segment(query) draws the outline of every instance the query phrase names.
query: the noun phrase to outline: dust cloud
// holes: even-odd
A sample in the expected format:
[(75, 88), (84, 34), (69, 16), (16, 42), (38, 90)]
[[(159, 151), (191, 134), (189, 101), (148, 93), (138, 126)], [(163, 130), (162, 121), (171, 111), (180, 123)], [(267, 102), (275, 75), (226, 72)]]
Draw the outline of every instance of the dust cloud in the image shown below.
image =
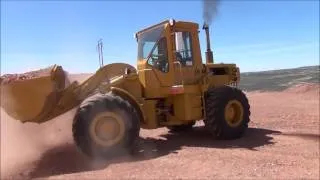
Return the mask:
[(73, 110), (52, 120), (42, 124), (28, 123), (24, 124), (12, 118), (8, 115), (1, 108), (1, 179), (5, 177), (12, 177), (15, 179), (20, 177), (16, 176), (21, 176), (25, 178), (30, 173), (31, 173), (34, 167), (41, 158), (44, 153), (49, 150), (55, 147), (63, 144), (72, 143), (72, 136), (71, 132), (73, 112), (74, 114), (76, 110)]
[[(67, 169), (69, 168), (63, 166), (72, 163), (78, 163), (86, 164), (86, 166), (94, 166), (97, 164), (83, 163), (83, 157), (77, 150), (72, 138), (72, 121), (77, 108), (75, 108), (49, 121), (41, 124), (31, 123), (23, 123), (11, 117), (1, 107), (0, 111), (1, 119), (1, 179), (28, 179), (34, 176), (50, 174), (52, 169), (59, 167), (61, 172), (63, 172), (63, 167)], [(82, 82), (87, 76), (79, 76), (74, 77), (66, 71), (64, 71), (66, 78), (65, 86), (66, 86), (75, 80)], [(8, 77), (13, 77), (13, 80), (19, 80), (18, 76), (10, 76)], [(1, 98), (9, 98), (1, 92)]]

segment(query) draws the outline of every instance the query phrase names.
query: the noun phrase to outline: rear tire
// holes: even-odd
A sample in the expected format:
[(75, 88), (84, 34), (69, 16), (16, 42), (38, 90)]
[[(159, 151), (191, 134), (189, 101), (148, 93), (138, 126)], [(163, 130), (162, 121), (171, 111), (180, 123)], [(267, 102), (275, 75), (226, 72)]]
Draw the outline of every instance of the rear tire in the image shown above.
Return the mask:
[[(110, 93), (108, 94), (102, 94), (98, 93), (93, 95), (82, 102), (78, 110), (77, 111), (73, 121), (73, 137), (76, 145), (82, 152), (93, 159), (99, 158), (107, 158), (128, 152), (132, 152), (135, 140), (139, 137), (140, 123), (136, 110), (125, 100), (120, 97)], [(103, 124), (99, 124), (100, 121)], [(97, 129), (103, 129), (98, 131)], [(109, 138), (106, 138), (107, 134)]]
[[(227, 86), (223, 86), (221, 87), (209, 89), (206, 95), (205, 99), (206, 107), (206, 117), (204, 120), (205, 126), (212, 135), (218, 139), (233, 139), (240, 138), (246, 130), (250, 121), (250, 106), (247, 98), (245, 94), (240, 90), (236, 88)], [(232, 111), (231, 109), (227, 107), (232, 107)]]

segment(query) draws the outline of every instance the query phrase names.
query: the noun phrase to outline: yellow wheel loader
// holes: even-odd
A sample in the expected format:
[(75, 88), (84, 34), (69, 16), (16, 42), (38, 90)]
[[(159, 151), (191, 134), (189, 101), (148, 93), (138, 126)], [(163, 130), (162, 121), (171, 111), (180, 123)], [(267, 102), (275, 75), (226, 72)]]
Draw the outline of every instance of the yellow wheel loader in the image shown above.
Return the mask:
[(135, 34), (138, 47), (137, 62), (137, 67), (122, 63), (116, 63), (103, 66), (93, 75), (81, 84), (75, 81), (70, 84), (66, 83), (66, 76), (61, 66), (54, 65), (50, 69), (48, 75), (24, 80), (19, 80), (1, 85), (1, 106), (9, 115), (23, 123), (27, 122), (42, 123), (50, 120), (72, 109), (77, 108), (73, 121), (72, 129), (75, 143), (83, 153), (91, 157), (105, 157), (125, 151), (130, 151), (139, 135), (140, 128), (151, 129), (166, 127), (173, 131), (183, 131), (191, 128), (198, 121), (203, 120), (206, 128), (214, 137), (222, 139), (232, 139), (241, 137), (247, 128), (250, 120), (250, 107), (247, 97), (241, 90), (237, 88), (240, 78), (239, 68), (234, 64), (215, 64), (210, 46), (209, 27), (205, 23), (203, 27), (206, 33), (207, 41), (206, 64), (202, 62), (198, 35), (199, 31), (199, 24), (191, 22), (177, 21), (171, 19), (144, 29)]

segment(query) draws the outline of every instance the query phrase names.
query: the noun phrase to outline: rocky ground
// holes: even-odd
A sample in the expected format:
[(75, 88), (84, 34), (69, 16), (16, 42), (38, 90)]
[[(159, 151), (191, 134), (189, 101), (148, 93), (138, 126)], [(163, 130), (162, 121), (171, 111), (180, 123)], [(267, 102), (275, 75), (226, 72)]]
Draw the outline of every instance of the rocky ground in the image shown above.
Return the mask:
[(262, 92), (256, 91), (246, 92), (250, 101), (252, 113), (250, 127), (243, 138), (230, 141), (220, 141), (211, 139), (204, 130), (201, 122), (196, 125), (193, 130), (187, 133), (173, 134), (168, 132), (166, 128), (154, 130), (141, 130), (141, 152), (135, 157), (124, 156), (115, 158), (103, 164), (90, 162), (80, 153), (76, 149), (71, 137), (71, 122), (75, 109), (58, 117), (54, 120), (41, 125), (31, 124), (22, 124), (14, 120), (1, 110), (1, 179), (131, 179), (271, 179), (320, 179), (319, 147), (320, 132), (319, 107), (319, 84), (303, 84), (276, 92)]

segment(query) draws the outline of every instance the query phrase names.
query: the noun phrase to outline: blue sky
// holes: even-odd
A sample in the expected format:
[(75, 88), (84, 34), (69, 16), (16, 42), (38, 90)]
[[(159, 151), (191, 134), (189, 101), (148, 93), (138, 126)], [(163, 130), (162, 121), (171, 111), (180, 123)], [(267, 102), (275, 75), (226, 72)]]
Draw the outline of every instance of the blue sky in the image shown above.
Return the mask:
[[(98, 55), (96, 49), (97, 41), (102, 37), (104, 45), (104, 63), (123, 62), (136, 65), (137, 45), (132, 35), (142, 28), (170, 18), (198, 22), (202, 28), (202, 1), (191, 0), (186, 1), (82, 1), (1, 1), (1, 74), (10, 73), (18, 73), (45, 67), (54, 64), (62, 65), (65, 70), (75, 73), (84, 72), (95, 72), (99, 66)], [(233, 1), (229, 0), (220, 2), (218, 15), (215, 19), (211, 28), (211, 39), (215, 62), (234, 63), (238, 64), (243, 72), (295, 67), (307, 65), (319, 65), (319, 1), (314, 0), (260, 1)], [(203, 58), (205, 49), (205, 37), (201, 28), (200, 38)]]

